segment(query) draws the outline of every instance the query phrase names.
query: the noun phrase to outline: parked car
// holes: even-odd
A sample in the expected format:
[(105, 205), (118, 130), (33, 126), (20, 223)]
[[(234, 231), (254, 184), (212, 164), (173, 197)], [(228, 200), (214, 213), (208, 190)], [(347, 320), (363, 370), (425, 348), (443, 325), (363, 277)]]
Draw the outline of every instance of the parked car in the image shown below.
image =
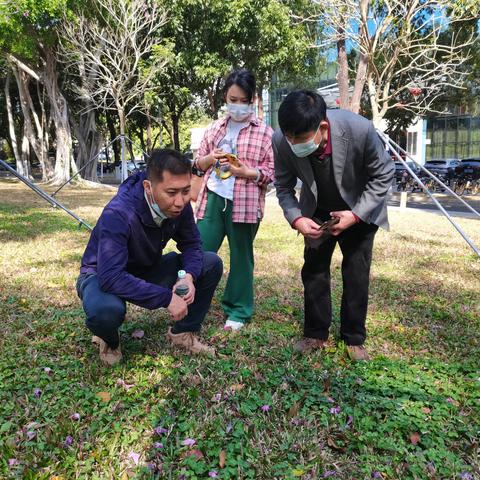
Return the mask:
[(100, 165), (103, 165), (103, 173), (105, 174), (109, 173), (114, 172), (114, 168), (115, 168), (113, 163), (107, 163), (104, 161), (100, 162), (100, 160), (97, 164), (97, 174), (100, 174), (101, 172), (102, 166)]
[(460, 160), (455, 158), (450, 158), (448, 159), (434, 159), (430, 160), (425, 163), (424, 167), (434, 174), (443, 176), (449, 179), (453, 178), (457, 168), (460, 166)]
[(468, 176), (475, 180), (480, 178), (480, 157), (472, 157), (466, 158), (461, 160), (460, 164), (456, 170), (457, 175)]
[(127, 162), (127, 171), (129, 176), (135, 173), (140, 172), (146, 170), (146, 162), (143, 160), (131, 160)]

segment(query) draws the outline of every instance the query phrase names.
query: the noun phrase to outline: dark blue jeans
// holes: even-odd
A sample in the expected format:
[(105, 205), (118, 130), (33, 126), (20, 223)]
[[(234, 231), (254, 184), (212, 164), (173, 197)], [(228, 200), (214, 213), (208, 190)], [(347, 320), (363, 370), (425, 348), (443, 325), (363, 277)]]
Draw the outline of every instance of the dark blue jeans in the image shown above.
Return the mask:
[[(87, 316), (86, 325), (93, 334), (101, 338), (112, 348), (117, 348), (119, 344), (118, 329), (124, 321), (126, 312), (126, 302), (118, 296), (102, 291), (99, 285), (96, 274), (81, 274), (77, 281), (77, 292), (83, 303), (83, 307)], [(216, 254), (209, 252), (204, 252), (202, 272), (195, 282), (196, 292), (194, 301), (188, 308), (188, 315), (183, 319), (175, 323), (172, 329), (172, 333), (193, 332), (199, 331), (202, 323), (210, 307), (213, 295), (223, 273), (223, 265), (221, 260)], [(181, 258), (179, 254), (172, 252), (163, 256), (142, 278), (149, 282), (171, 289), (176, 282), (178, 270), (182, 269)]]

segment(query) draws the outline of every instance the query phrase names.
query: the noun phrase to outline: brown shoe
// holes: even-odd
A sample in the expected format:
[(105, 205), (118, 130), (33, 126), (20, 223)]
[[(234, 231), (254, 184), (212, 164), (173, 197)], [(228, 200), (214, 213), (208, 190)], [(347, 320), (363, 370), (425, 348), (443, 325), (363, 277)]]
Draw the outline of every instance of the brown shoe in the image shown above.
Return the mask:
[(327, 341), (313, 338), (304, 337), (304, 338), (295, 343), (294, 347), (294, 351), (301, 353), (306, 353), (314, 349), (321, 349), (327, 347)]
[(347, 346), (347, 351), (350, 358), (354, 361), (367, 361), (371, 360), (364, 346), (362, 345), (358, 345), (360, 346)]
[(191, 332), (185, 332), (176, 334), (172, 333), (171, 328), (169, 328), (167, 333), (167, 337), (170, 342), (174, 345), (179, 346), (185, 349), (189, 352), (196, 354), (204, 354), (212, 356), (216, 355), (215, 354), (215, 349), (211, 347), (200, 342), (196, 336)]
[(113, 366), (121, 361), (123, 357), (121, 350), (120, 345), (115, 349), (110, 348), (107, 343), (97, 336), (92, 336), (92, 343), (99, 347), (99, 353), (101, 362), (109, 366)]

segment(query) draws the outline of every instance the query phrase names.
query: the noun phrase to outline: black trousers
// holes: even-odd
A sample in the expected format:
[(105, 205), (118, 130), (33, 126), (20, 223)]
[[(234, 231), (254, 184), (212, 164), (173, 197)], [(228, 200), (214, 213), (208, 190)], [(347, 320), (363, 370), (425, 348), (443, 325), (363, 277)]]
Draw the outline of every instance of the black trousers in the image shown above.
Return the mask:
[(327, 340), (332, 319), (330, 264), (337, 241), (343, 254), (342, 269), (343, 290), (341, 306), (341, 320), (340, 335), (347, 345), (361, 345), (365, 342), (366, 336), (365, 324), (368, 304), (369, 278), (374, 238), (379, 227), (361, 222), (349, 228), (336, 237), (331, 236), (320, 244), (319, 248), (305, 248), (304, 255), (304, 265), (302, 269), (302, 279), (304, 286), (305, 315), (304, 332), (305, 337)]

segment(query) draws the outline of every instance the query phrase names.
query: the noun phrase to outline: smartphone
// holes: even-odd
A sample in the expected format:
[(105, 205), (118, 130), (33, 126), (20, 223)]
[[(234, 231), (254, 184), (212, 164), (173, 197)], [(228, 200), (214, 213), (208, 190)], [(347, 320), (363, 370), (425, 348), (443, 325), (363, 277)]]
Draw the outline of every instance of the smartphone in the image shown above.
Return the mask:
[(338, 223), (339, 223), (340, 219), (337, 217), (333, 217), (328, 220), (323, 222), (315, 218), (311, 219), (313, 220), (317, 223), (319, 224), (319, 229), (322, 230), (326, 230), (332, 226)]

